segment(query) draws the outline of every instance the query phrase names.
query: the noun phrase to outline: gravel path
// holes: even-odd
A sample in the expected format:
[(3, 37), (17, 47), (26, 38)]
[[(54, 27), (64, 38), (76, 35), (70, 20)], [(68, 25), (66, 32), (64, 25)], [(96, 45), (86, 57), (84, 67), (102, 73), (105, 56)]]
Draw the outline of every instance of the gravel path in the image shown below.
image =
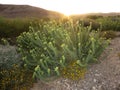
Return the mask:
[(90, 66), (89, 67), (89, 68), (86, 74), (84, 79), (82, 80), (75, 81), (71, 81), (67, 79), (60, 78), (52, 82), (48, 83), (43, 83), (39, 81), (39, 82), (34, 84), (34, 87), (30, 90), (120, 90), (120, 58), (118, 57), (118, 53), (120, 53), (120, 37), (116, 37), (118, 38), (113, 39), (110, 44), (109, 46), (101, 56), (99, 60), (100, 60), (100, 63), (94, 64)]

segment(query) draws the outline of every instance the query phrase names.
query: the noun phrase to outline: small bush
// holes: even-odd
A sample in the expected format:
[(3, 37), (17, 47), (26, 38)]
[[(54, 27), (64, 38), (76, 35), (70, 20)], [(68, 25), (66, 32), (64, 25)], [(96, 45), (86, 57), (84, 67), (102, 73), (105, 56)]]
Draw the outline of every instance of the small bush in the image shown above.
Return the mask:
[(61, 69), (60, 71), (62, 76), (65, 78), (71, 79), (72, 80), (76, 80), (83, 79), (87, 70), (86, 67), (80, 67), (78, 63), (77, 65), (77, 60), (70, 62), (66, 67), (62, 68)]
[(9, 45), (9, 42), (4, 38), (2, 38), (0, 42), (2, 45)]
[(100, 28), (101, 28), (101, 24), (100, 23), (96, 21), (91, 19), (86, 18), (82, 20), (80, 20), (83, 24), (84, 22), (84, 27), (90, 26), (90, 23), (93, 23), (91, 24), (91, 28), (92, 30), (96, 30)]
[(111, 30), (109, 31), (102, 31), (100, 35), (102, 37), (106, 39), (112, 39), (116, 37), (117, 37), (116, 32)]
[(19, 55), (17, 53), (15, 47), (9, 46), (4, 46), (0, 45), (0, 90), (28, 90), (32, 84), (33, 82), (32, 77), (32, 73), (28, 71), (22, 66), (22, 62)]

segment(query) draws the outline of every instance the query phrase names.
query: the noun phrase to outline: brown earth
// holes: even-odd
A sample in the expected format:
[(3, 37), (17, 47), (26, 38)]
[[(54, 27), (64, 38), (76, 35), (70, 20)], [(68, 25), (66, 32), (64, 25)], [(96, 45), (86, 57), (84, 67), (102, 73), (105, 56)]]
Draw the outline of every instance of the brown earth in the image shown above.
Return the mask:
[(36, 18), (59, 18), (65, 16), (62, 14), (57, 12), (51, 11), (36, 7), (27, 5), (14, 5), (4, 4), (0, 4), (0, 16), (1, 16), (9, 18), (26, 18), (24, 17), (29, 18), (33, 17)]
[[(99, 60), (100, 62), (96, 64), (90, 65), (84, 79), (76, 81), (72, 81), (67, 79), (61, 78), (58, 79), (48, 83), (44, 83), (40, 81), (37, 82), (39, 83), (35, 83), (33, 88), (30, 89), (33, 90), (120, 90), (120, 56), (119, 58), (118, 53), (120, 53), (120, 37), (118, 37), (114, 39), (112, 39), (110, 44), (103, 53), (100, 57)], [(118, 33), (119, 35), (120, 36), (120, 33)]]

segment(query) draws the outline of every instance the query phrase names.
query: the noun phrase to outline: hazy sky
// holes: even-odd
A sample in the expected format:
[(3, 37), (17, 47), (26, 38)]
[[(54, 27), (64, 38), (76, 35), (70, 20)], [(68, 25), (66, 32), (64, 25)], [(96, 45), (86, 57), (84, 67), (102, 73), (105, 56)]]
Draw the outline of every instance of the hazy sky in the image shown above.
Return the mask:
[(120, 12), (120, 0), (0, 0), (0, 3), (3, 4), (26, 4), (39, 7), (44, 8), (49, 10), (53, 10), (56, 11), (61, 12), (67, 15), (74, 14), (88, 13), (95, 12)]

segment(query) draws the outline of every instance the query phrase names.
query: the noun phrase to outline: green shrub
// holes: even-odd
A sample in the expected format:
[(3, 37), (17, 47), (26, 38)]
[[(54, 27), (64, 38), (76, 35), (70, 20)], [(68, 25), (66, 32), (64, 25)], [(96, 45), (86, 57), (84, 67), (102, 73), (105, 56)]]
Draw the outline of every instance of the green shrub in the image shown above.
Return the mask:
[(74, 60), (76, 60), (78, 65), (81, 67), (86, 67), (88, 63), (93, 62), (94, 62), (98, 59), (97, 58), (103, 50), (106, 44), (103, 39), (99, 37), (99, 33), (91, 30), (91, 26), (87, 27), (85, 27), (79, 22), (74, 23), (71, 21), (67, 21), (63, 24), (62, 22), (58, 23), (55, 22), (57, 21), (50, 21), (48, 22), (43, 22), (45, 23), (41, 25), (41, 24), (31, 26), (29, 32), (25, 32), (19, 36), (17, 40), (19, 49), (20, 52), (23, 57), (23, 61), (24, 61), (26, 67), (31, 70), (34, 71), (33, 77), (44, 80), (51, 76), (56, 76), (56, 75), (60, 76), (61, 75), (60, 70), (61, 68), (65, 68), (66, 67)]
[(22, 66), (23, 63), (22, 62), (19, 55), (17, 53), (15, 47), (9, 46), (10, 45), (4, 46), (0, 45), (0, 90), (28, 90), (32, 84), (33, 82), (32, 77), (32, 73), (28, 71)]
[(109, 30), (120, 31), (120, 17), (114, 17), (116, 16), (112, 17), (106, 17), (98, 19), (95, 21), (102, 23), (102, 30), (104, 31), (105, 30)]
[(0, 41), (1, 44), (4, 45), (9, 45), (9, 42), (4, 38), (3, 37)]
[(117, 37), (116, 32), (114, 31), (111, 30), (107, 31), (102, 31), (100, 34), (100, 36), (106, 39), (112, 39), (116, 37)]
[(94, 20), (88, 18), (84, 18), (86, 19), (80, 20), (83, 24), (84, 22), (84, 25), (85, 27), (90, 26), (90, 21), (92, 24), (91, 25), (91, 29), (94, 30), (98, 30), (96, 29), (101, 28), (101, 24), (98, 22)]

